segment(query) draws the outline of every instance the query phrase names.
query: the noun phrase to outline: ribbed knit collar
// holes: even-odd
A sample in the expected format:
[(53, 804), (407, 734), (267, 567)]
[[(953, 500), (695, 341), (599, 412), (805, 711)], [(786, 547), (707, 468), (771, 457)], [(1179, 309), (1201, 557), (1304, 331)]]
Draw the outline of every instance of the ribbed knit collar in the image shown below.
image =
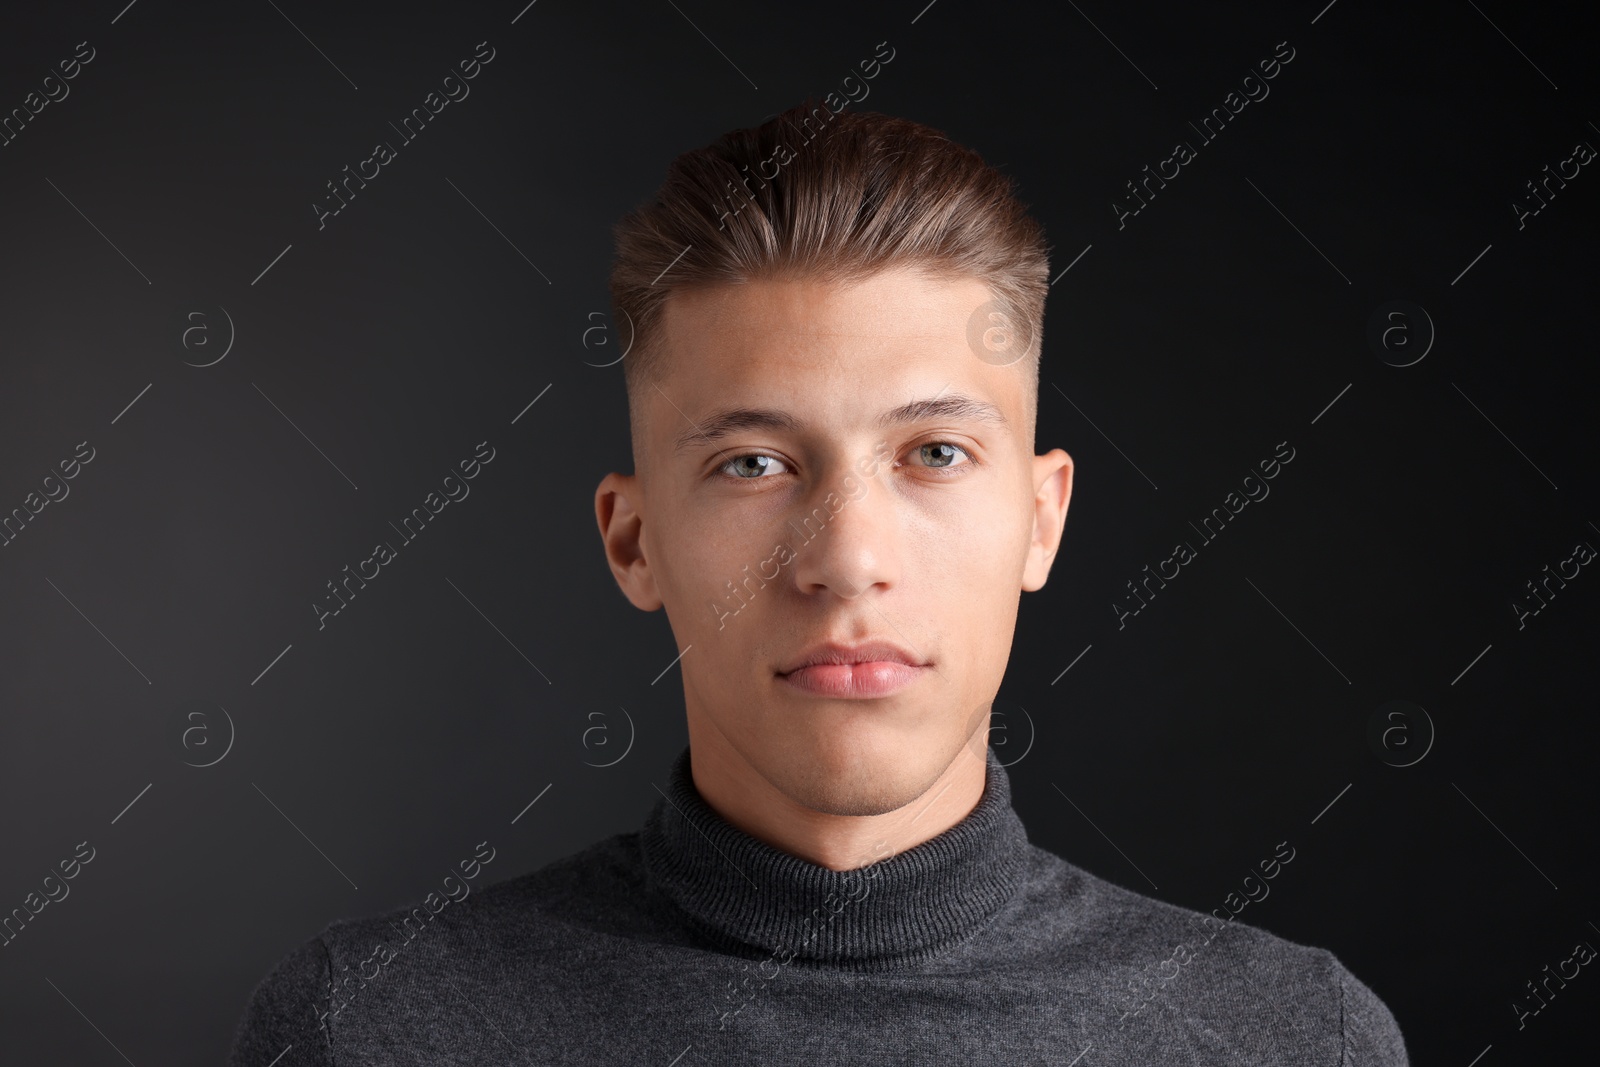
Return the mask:
[(686, 914), (697, 932), (725, 949), (772, 955), (778, 963), (801, 962), (853, 971), (889, 970), (926, 960), (975, 933), (1007, 903), (1021, 882), (1028, 843), (1024, 826), (1011, 805), (1009, 778), (992, 749), (986, 749), (986, 784), (976, 807), (957, 824), (923, 843), (851, 872), (835, 871), (781, 851), (734, 827), (708, 806), (693, 784), (688, 747), (674, 760), (664, 798), (657, 801), (640, 832), (643, 857), (649, 881)]

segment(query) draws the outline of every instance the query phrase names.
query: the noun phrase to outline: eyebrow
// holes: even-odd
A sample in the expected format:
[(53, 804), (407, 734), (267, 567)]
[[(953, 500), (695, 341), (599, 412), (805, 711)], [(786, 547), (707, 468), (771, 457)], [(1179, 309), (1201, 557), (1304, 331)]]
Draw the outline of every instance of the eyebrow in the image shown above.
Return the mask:
[[(674, 441), (674, 453), (681, 453), (702, 440), (713, 443), (741, 430), (752, 429), (798, 432), (804, 429), (804, 423), (787, 412), (775, 409), (741, 407), (720, 410), (707, 417), (699, 426), (680, 433)], [(883, 413), (876, 421), (880, 429), (934, 419), (973, 420), (1008, 426), (1010, 422), (995, 405), (965, 394), (952, 394), (912, 401)]]

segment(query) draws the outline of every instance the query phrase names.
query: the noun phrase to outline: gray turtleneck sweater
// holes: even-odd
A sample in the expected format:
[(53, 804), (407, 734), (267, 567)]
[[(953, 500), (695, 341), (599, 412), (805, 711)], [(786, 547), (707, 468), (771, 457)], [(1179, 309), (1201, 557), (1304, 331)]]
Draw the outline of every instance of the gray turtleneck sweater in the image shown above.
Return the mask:
[[(870, 1063), (1111, 1067), (1176, 1063), (1405, 1067), (1404, 1039), (1386, 1005), (1328, 951), (1296, 944), (1251, 926), (1163, 903), (1111, 884), (1031, 844), (1011, 803), (1009, 779), (991, 748), (982, 799), (959, 824), (921, 844), (852, 872), (836, 872), (782, 852), (733, 827), (707, 806), (692, 784), (686, 748), (672, 766), (670, 784), (639, 831), (617, 835), (529, 874), (463, 894), (388, 916), (334, 923), (283, 959), (255, 990), (239, 1027), (230, 1062), (237, 1067), (305, 1067), (309, 1065), (626, 1064), (632, 1067)], [(1292, 860), (1281, 849), (1257, 884)]]

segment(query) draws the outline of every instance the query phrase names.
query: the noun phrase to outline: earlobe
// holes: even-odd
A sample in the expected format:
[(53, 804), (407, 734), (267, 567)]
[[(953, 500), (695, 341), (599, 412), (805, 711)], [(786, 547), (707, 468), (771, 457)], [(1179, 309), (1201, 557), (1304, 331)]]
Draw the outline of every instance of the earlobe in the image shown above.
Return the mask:
[(620, 589), (635, 606), (645, 611), (656, 611), (664, 604), (657, 591), (643, 545), (643, 519), (634, 506), (638, 487), (636, 477), (609, 473), (596, 489), (595, 504), (596, 516), (607, 560)]
[(1074, 466), (1071, 456), (1058, 448), (1033, 458), (1035, 493), (1033, 512), (1033, 528), (1023, 575), (1022, 590), (1036, 591), (1044, 586), (1061, 541), (1072, 488)]

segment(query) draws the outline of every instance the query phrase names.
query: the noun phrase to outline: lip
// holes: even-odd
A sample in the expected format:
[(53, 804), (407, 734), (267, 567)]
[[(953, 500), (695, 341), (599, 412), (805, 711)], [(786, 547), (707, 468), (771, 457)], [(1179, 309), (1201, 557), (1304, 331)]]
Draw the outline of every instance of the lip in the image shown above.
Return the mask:
[(852, 664), (819, 664), (807, 666), (778, 676), (784, 683), (812, 694), (838, 698), (870, 698), (890, 695), (912, 684), (929, 668), (892, 661), (866, 661)]
[(779, 678), (787, 684), (803, 691), (818, 695), (840, 698), (866, 698), (890, 695), (914, 683), (928, 667), (907, 651), (889, 642), (873, 641), (851, 645), (829, 642), (812, 647), (787, 670), (777, 672)]

